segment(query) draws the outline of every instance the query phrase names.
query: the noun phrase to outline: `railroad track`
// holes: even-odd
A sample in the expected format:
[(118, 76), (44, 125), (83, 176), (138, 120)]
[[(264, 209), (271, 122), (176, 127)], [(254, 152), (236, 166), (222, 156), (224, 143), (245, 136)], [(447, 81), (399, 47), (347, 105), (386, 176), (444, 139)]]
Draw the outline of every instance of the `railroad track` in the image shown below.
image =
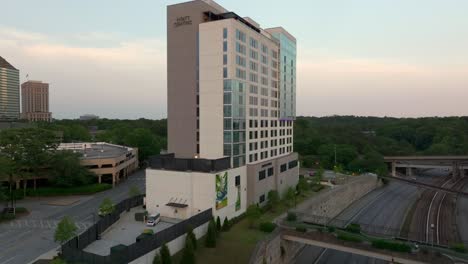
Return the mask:
[[(439, 193), (434, 206), (432, 213), (428, 211), (428, 222), (431, 221), (433, 222), (432, 232), (429, 232), (430, 238), (431, 241), (426, 240), (427, 243), (432, 243), (440, 245), (450, 246), (450, 244), (458, 243), (460, 239), (456, 225), (456, 213), (456, 201), (457, 197), (453, 194)], [(454, 182), (450, 182), (447, 187), (457, 190), (463, 190), (465, 185), (468, 183), (468, 178), (462, 178)], [(433, 219), (429, 219), (430, 216)]]

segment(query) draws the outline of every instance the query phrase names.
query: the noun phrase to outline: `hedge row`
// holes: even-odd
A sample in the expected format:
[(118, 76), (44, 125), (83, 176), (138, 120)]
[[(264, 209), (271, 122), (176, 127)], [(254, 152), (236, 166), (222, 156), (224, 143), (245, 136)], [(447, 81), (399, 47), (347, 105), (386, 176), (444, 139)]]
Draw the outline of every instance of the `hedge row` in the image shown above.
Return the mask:
[(337, 238), (344, 241), (357, 242), (359, 243), (362, 242), (362, 238), (361, 238), (357, 236), (345, 233), (340, 232), (339, 234), (338, 232)]
[(409, 253), (411, 252), (411, 248), (409, 245), (402, 243), (395, 242), (384, 240), (373, 240), (372, 242), (372, 246), (379, 249), (386, 249), (398, 252), (404, 252)]

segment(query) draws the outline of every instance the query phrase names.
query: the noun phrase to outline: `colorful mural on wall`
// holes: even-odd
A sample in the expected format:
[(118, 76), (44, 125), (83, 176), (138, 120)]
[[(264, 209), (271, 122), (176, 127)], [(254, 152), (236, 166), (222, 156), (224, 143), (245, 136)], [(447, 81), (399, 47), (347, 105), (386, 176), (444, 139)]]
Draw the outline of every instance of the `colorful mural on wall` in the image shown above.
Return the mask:
[(216, 209), (218, 210), (227, 206), (228, 202), (228, 172), (225, 172), (224, 175), (217, 174), (216, 177)]

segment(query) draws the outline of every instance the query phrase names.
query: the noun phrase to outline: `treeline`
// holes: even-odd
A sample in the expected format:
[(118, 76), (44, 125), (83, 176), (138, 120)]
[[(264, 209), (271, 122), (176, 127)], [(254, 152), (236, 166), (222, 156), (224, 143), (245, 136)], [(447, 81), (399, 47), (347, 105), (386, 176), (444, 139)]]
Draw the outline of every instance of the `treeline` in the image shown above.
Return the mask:
[[(335, 167), (352, 172), (362, 172), (366, 171), (384, 173), (386, 168), (383, 162), (383, 155), (461, 155), (468, 154), (468, 117), (426, 118), (389, 118), (342, 116), (319, 117), (298, 117), (295, 123), (294, 140), (294, 150), (300, 154), (303, 167), (322, 167), (330, 170)], [(139, 148), (141, 161), (145, 160), (148, 156), (158, 154), (161, 149), (167, 149), (167, 124), (165, 119), (159, 120), (140, 119), (136, 120), (122, 120), (101, 119), (88, 121), (70, 120), (62, 120), (49, 124), (42, 124), (43, 128), (63, 131), (64, 142), (73, 142), (94, 140), (130, 146)], [(98, 131), (93, 138), (89, 131), (90, 127), (97, 127)], [(335, 148), (336, 150), (336, 165), (335, 162)]]
[(298, 117), (295, 125), (294, 148), (301, 156), (303, 160), (303, 165), (311, 167), (317, 165), (332, 169), (335, 163), (335, 147), (337, 164), (343, 166), (345, 170), (356, 171), (369, 171), (378, 172), (379, 169), (383, 169), (383, 156), (390, 155), (466, 155), (468, 151), (468, 117), (426, 118), (389, 118), (342, 116), (320, 117)]
[(105, 142), (139, 148), (139, 160), (143, 161), (152, 155), (159, 154), (161, 149), (166, 149), (167, 127), (166, 119), (158, 120), (139, 119), (137, 120), (124, 120), (98, 119), (96, 120), (81, 121), (79, 120), (59, 120), (52, 123), (44, 123), (40, 125), (43, 128), (63, 132), (63, 142), (90, 142), (88, 141)]

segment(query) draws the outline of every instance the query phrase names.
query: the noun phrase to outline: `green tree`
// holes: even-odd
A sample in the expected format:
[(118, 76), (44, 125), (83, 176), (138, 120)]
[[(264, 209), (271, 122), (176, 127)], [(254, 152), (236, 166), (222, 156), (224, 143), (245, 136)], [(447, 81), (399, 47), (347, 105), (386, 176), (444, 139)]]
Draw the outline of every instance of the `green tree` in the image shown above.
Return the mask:
[(300, 178), (297, 185), (297, 188), (300, 193), (307, 191), (309, 188), (309, 184), (305, 178)]
[(229, 221), (227, 217), (225, 217), (223, 223), (222, 227), (222, 231), (226, 232), (229, 231), (230, 227)]
[(274, 211), (275, 211), (277, 206), (278, 206), (280, 200), (279, 196), (278, 191), (274, 190), (270, 190), (268, 193), (267, 197), (268, 199), (268, 204), (270, 208)]
[(76, 236), (77, 227), (76, 226), (74, 222), (69, 216), (65, 216), (58, 224), (54, 235), (54, 241), (58, 242), (62, 244), (66, 242), (72, 238)]
[(99, 214), (103, 216), (113, 213), (115, 209), (115, 207), (113, 203), (109, 198), (105, 198), (100, 205), (99, 210)]
[(14, 182), (13, 178), (14, 168), (15, 163), (9, 158), (8, 157), (4, 155), (0, 155), (0, 182), (7, 181), (8, 181), (9, 195), (9, 197), (7, 197), (6, 190), (0, 188), (0, 201), (6, 201), (11, 200), (11, 207), (14, 207), (15, 202), (14, 204), (12, 197), (12, 190)]
[(71, 151), (58, 151), (53, 154), (50, 164), (51, 168), (50, 175), (52, 176), (51, 181), (54, 185), (61, 187), (68, 187), (79, 186), (88, 184), (92, 183), (95, 177), (87, 168), (81, 165), (80, 158), (79, 154), (74, 153)]
[(140, 190), (136, 186), (132, 185), (129, 189), (129, 197), (133, 197), (137, 196), (141, 194)]
[(172, 261), (170, 252), (169, 248), (168, 248), (166, 243), (163, 243), (160, 250), (161, 260), (162, 264), (172, 264)]
[(195, 261), (195, 256), (194, 247), (190, 238), (187, 238), (185, 242), (185, 247), (183, 251), (182, 256), (180, 263), (183, 264), (193, 264), (197, 261)]
[(195, 235), (193, 231), (193, 227), (189, 226), (187, 231), (187, 235), (186, 239), (187, 239), (191, 240), (193, 248), (196, 250), (198, 246), (197, 244), (197, 240)]
[(222, 226), (221, 221), (219, 215), (216, 219), (216, 230), (218, 234), (219, 234), (222, 228)]
[(155, 254), (155, 258), (154, 256), (153, 261), (152, 263), (155, 264), (162, 264), (162, 262), (160, 254)]
[(216, 225), (214, 219), (211, 219), (209, 223), (207, 232), (206, 237), (205, 244), (207, 248), (215, 248), (216, 246)]
[(261, 215), (261, 211), (259, 207), (256, 205), (253, 204), (249, 206), (246, 211), (246, 216), (248, 220), (250, 229), (251, 228), (253, 228), (256, 221)]

